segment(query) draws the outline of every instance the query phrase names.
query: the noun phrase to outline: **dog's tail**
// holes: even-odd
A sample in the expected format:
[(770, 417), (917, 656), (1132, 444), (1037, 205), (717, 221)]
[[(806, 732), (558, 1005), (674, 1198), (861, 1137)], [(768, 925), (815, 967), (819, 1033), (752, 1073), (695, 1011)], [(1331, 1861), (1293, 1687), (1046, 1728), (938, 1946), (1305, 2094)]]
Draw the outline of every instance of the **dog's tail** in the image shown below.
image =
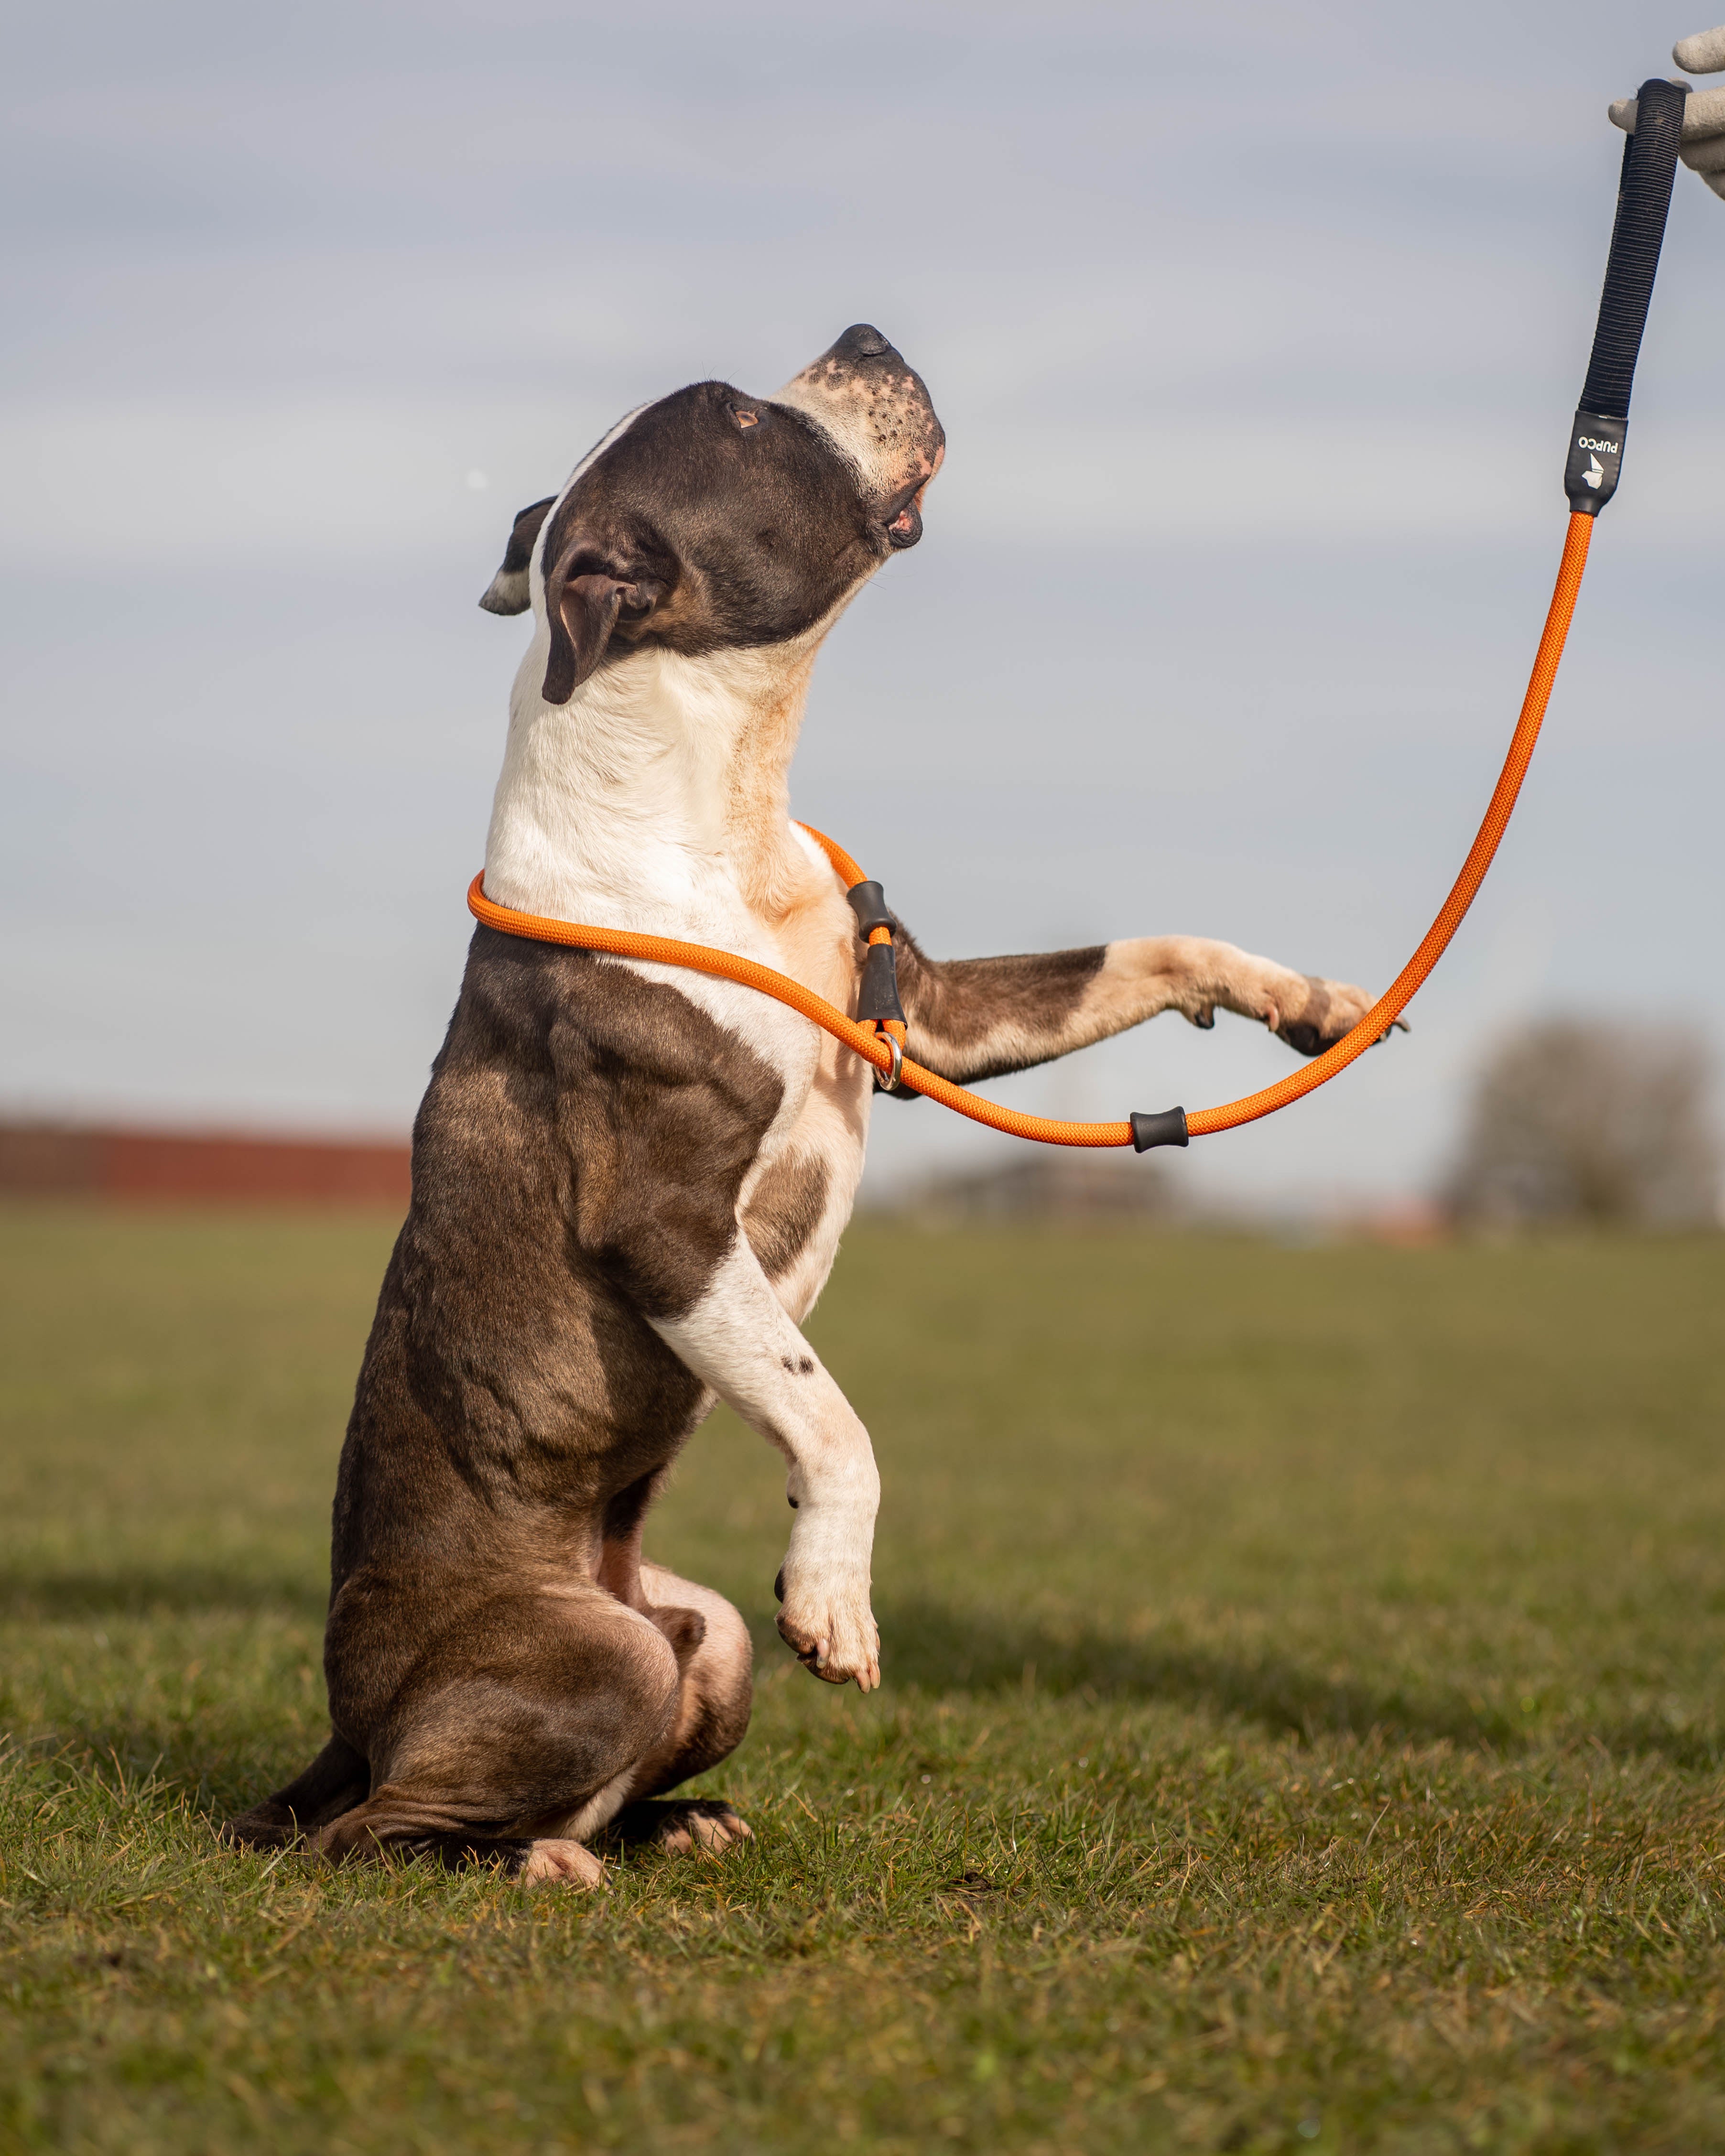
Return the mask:
[(305, 1838), (365, 1801), (370, 1791), (370, 1768), (365, 1758), (339, 1736), (333, 1735), (323, 1751), (295, 1780), (223, 1827), (223, 1838), (241, 1848), (280, 1848)]

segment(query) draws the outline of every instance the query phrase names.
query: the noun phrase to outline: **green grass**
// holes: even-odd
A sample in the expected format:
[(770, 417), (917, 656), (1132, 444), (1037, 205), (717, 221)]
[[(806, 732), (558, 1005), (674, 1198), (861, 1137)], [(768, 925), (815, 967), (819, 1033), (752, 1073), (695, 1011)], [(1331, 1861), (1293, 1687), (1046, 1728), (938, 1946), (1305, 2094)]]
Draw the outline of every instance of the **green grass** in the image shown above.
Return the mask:
[(729, 1864), (646, 1856), (589, 1898), (422, 1871), (331, 1872), (219, 1850), (211, 1822), (297, 1770), (322, 1738), (318, 1645), (327, 1501), (346, 1403), (392, 1225), (382, 1219), (121, 1216), (63, 1208), (0, 1213), (0, 1717), (13, 1742), (0, 1773), (0, 2145), (71, 2151), (812, 2150), (1686, 2150), (1725, 2146), (1722, 1656), (1725, 1640), (1725, 1241), (1571, 1242), (1392, 1252), (1085, 1233), (921, 1234), (870, 1224), (854, 1233), (812, 1333), (874, 1431), (886, 1488), (876, 1563), (887, 1685), (868, 1701), (812, 1683), (773, 1639), (769, 1591), (788, 1524), (777, 1455), (722, 1415), (693, 1445), (649, 1546), (735, 1598), (757, 1628), (762, 1680), (752, 1734), (711, 1783), (747, 1810), (760, 1839)]

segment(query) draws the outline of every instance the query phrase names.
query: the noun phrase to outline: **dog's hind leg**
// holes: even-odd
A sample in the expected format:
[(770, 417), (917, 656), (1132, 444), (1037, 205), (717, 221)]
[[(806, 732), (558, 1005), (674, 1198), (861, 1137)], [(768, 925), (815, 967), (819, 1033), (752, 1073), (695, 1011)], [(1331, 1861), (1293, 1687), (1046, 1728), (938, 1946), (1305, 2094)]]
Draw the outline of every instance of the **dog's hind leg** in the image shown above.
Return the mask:
[(280, 1847), (313, 1834), (366, 1799), (371, 1775), (366, 1758), (340, 1737), (334, 1734), (318, 1757), (296, 1779), (222, 1828), (223, 1838), (245, 1847)]
[[(639, 1763), (657, 1753), (676, 1722), (680, 1702), (680, 1652), (671, 1634), (698, 1645), (702, 1623), (688, 1611), (668, 1612), (664, 1624), (626, 1606), (594, 1584), (578, 1579), (526, 1585), (448, 1612), (366, 1737), (372, 1773), (369, 1795), (313, 1837), (313, 1846), (333, 1861), (429, 1854), (446, 1864), (496, 1861), (526, 1880), (598, 1884), (603, 1866), (583, 1844), (605, 1827), (628, 1798)], [(405, 1609), (388, 1584), (368, 1578), (356, 1594), (351, 1619), (339, 1599), (331, 1616), (332, 1707), (347, 1727), (353, 1720), (341, 1694), (340, 1673), (350, 1662), (364, 1667), (372, 1627), (426, 1622), (428, 1612), (418, 1594)]]
[(651, 1845), (685, 1854), (696, 1849), (716, 1854), (752, 1835), (747, 1825), (728, 1804), (716, 1798), (650, 1802), (715, 1766), (732, 1753), (747, 1732), (752, 1705), (752, 1643), (741, 1614), (722, 1595), (644, 1561), (639, 1568), (639, 1589), (650, 1608), (695, 1611), (705, 1623), (704, 1635), (682, 1662), (680, 1696), (676, 1719), (663, 1743), (636, 1767), (626, 1803), (612, 1824), (609, 1837), (624, 1845)]

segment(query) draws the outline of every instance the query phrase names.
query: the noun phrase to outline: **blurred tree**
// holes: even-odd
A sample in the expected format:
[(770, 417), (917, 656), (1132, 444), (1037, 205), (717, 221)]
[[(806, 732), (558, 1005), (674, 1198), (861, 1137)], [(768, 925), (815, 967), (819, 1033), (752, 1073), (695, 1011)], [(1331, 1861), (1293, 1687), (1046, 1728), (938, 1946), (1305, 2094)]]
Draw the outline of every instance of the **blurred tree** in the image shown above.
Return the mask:
[(1649, 1028), (1577, 1019), (1552, 1018), (1527, 1025), (1504, 1039), (1479, 1074), (1457, 1157), (1443, 1194), (1449, 1209), (1461, 1219), (1507, 1224), (1583, 1221), (1675, 1225), (1718, 1218), (1720, 1156), (1707, 1114), (1711, 1055), (1701, 1035), (1681, 1027)]

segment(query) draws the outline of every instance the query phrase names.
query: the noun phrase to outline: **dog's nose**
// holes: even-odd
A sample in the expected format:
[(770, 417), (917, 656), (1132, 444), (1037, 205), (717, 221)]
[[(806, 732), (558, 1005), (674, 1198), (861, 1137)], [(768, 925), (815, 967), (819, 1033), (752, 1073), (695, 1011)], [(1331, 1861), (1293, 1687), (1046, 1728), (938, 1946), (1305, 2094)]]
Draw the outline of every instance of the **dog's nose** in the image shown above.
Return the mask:
[(830, 348), (830, 356), (838, 359), (852, 362), (880, 357), (893, 352), (891, 343), (873, 325), (856, 324), (848, 328)]

